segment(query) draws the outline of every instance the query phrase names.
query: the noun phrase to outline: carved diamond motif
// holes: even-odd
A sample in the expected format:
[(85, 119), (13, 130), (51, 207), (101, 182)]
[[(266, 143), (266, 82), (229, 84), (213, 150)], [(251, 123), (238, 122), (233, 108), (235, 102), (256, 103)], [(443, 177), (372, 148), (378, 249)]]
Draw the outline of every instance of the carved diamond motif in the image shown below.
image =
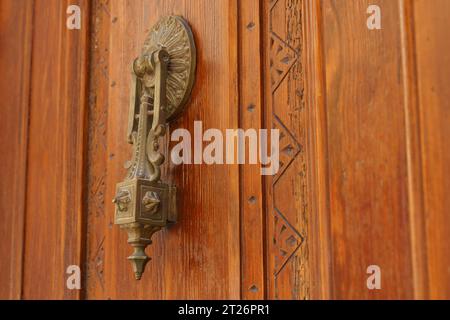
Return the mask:
[(278, 117), (274, 116), (274, 121), (273, 125), (274, 129), (278, 129), (280, 132), (279, 148), (280, 152), (279, 157), (280, 168), (277, 174), (274, 178), (274, 185), (296, 157), (300, 152), (302, 148), (300, 144), (285, 126)]
[(287, 74), (296, 61), (297, 59), (295, 51), (291, 48), (274, 34), (272, 32), (270, 39), (270, 69), (271, 81), (272, 93), (276, 90)]
[(275, 208), (273, 223), (274, 223), (274, 233), (273, 244), (276, 249), (275, 262), (275, 267), (274, 274), (277, 275), (284, 267), (289, 260), (294, 254), (301, 245), (303, 243), (303, 239), (299, 232), (294, 229), (288, 222), (279, 210)]

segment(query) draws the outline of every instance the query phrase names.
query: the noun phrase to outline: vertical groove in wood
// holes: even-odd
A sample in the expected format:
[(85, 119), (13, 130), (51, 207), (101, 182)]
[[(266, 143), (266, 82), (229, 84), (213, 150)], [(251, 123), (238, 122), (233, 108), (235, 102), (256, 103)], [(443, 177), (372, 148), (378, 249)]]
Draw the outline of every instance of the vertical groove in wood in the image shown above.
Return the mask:
[(0, 4), (0, 36), (1, 40), (0, 67), (3, 73), (0, 79), (0, 99), (2, 103), (2, 117), (3, 123), (0, 129), (0, 148), (6, 152), (2, 153), (0, 161), (0, 216), (2, 222), (0, 226), (0, 256), (2, 257), (0, 265), (0, 299), (20, 299), (22, 286), (24, 223), (26, 188), (27, 147), (28, 143), (28, 113), (32, 41), (33, 1), (4, 0)]
[[(230, 70), (229, 89), (229, 101), (232, 112), (229, 125), (233, 127), (239, 127), (239, 117), (240, 119), (239, 108), (240, 99), (239, 82), (240, 75), (239, 62), (239, 0), (230, 0), (228, 10), (228, 22), (229, 32), (228, 36), (229, 54), (229, 66)], [(234, 165), (229, 167), (236, 176), (232, 178), (233, 183), (236, 183), (236, 189), (234, 195), (237, 197), (231, 200), (235, 202), (232, 207), (237, 209), (237, 215), (230, 220), (228, 226), (228, 235), (232, 237), (235, 235), (240, 240), (228, 246), (228, 260), (229, 264), (228, 269), (230, 282), (229, 287), (231, 297), (242, 298), (242, 290), (241, 249), (241, 226), (240, 197), (239, 193), (240, 189), (240, 174), (238, 165)], [(235, 270), (239, 270), (237, 274)]]
[(25, 132), (23, 134), (26, 139), (26, 143), (24, 144), (25, 162), (23, 182), (24, 187), (23, 206), (23, 210), (21, 218), (21, 231), (20, 238), (21, 236), (20, 263), (20, 288), (18, 289), (20, 292), (18, 298), (23, 299), (24, 283), (25, 253), (25, 245), (26, 225), (25, 218), (27, 210), (26, 206), (28, 194), (26, 193), (28, 180), (28, 170), (30, 158), (28, 156), (29, 151), (30, 117), (30, 103), (32, 95), (31, 81), (32, 77), (33, 60), (32, 57), (34, 40), (33, 33), (34, 28), (35, 6), (35, 0), (33, 0), (27, 4), (31, 5), (28, 13), (31, 21), (29, 28), (28, 37), (26, 41), (29, 45), (26, 54), (28, 55), (29, 63), (27, 67), (28, 69), (25, 82), (27, 86), (26, 95), (26, 123), (22, 124)]
[[(260, 39), (261, 55), (260, 59), (261, 81), (261, 127), (268, 130), (267, 123), (269, 105), (267, 101), (267, 95), (265, 91), (268, 86), (268, 80), (267, 73), (269, 69), (269, 58), (270, 54), (267, 49), (268, 47), (268, 19), (267, 15), (269, 2), (262, 0), (260, 3), (260, 15), (259, 19), (260, 27)], [(269, 262), (269, 235), (267, 230), (268, 222), (269, 205), (268, 198), (268, 186), (267, 177), (262, 177), (262, 197), (261, 201), (263, 218), (262, 220), (263, 226), (263, 272), (264, 294), (263, 299), (268, 299), (269, 295)]]
[(305, 98), (308, 114), (308, 121), (307, 125), (309, 148), (309, 161), (311, 165), (308, 178), (311, 186), (309, 191), (310, 211), (310, 226), (309, 224), (311, 263), (311, 299), (330, 299), (333, 295), (332, 289), (331, 250), (329, 198), (327, 140), (327, 123), (325, 87), (325, 75), (323, 49), (321, 0), (304, 1), (304, 16), (305, 26), (304, 30), (305, 44), (304, 60), (305, 64)]
[(87, 184), (87, 220), (85, 265), (84, 292), (86, 298), (106, 298), (104, 273), (105, 265), (105, 250), (104, 246), (106, 230), (111, 226), (108, 217), (105, 212), (105, 197), (107, 168), (106, 164), (109, 158), (114, 157), (112, 153), (108, 158), (106, 140), (108, 129), (107, 125), (109, 100), (108, 93), (109, 85), (109, 31), (110, 25), (117, 22), (110, 14), (109, 0), (94, 0), (91, 4), (90, 37), (89, 94), (88, 105), (88, 127)]
[[(241, 229), (241, 298), (246, 299), (263, 299), (265, 291), (264, 280), (264, 250), (263, 245), (264, 239), (263, 199), (261, 167), (257, 164), (249, 164), (247, 156), (245, 164), (240, 166), (240, 191)], [(239, 1), (239, 99), (239, 128), (255, 130), (258, 134), (261, 127), (262, 116), (261, 57), (261, 47), (260, 0), (255, 0)]]
[(408, 178), (408, 195), (410, 222), (411, 244), (414, 290), (416, 299), (426, 299), (428, 295), (426, 236), (423, 197), (423, 185), (420, 130), (421, 130), (418, 106), (417, 75), (415, 51), (415, 39), (413, 2), (410, 0), (400, 0), (399, 5), (400, 21), (401, 25), (402, 57), (404, 100), (405, 98), (404, 106), (407, 154)]
[[(80, 73), (78, 94), (79, 98), (78, 106), (83, 111), (78, 111), (72, 105), (72, 117), (78, 117), (79, 123), (76, 125), (82, 130), (77, 138), (78, 150), (79, 154), (76, 156), (81, 157), (77, 166), (77, 181), (73, 187), (78, 196), (74, 198), (74, 205), (78, 208), (77, 221), (77, 241), (79, 248), (77, 253), (78, 264), (81, 270), (81, 286), (76, 295), (76, 299), (84, 299), (86, 295), (86, 288), (83, 283), (86, 272), (87, 238), (87, 220), (88, 218), (87, 209), (88, 189), (87, 191), (88, 179), (88, 171), (89, 125), (88, 121), (89, 113), (90, 61), (90, 46), (91, 42), (90, 35), (91, 32), (92, 6), (91, 0), (82, 0), (78, 3), (86, 10), (82, 14), (82, 21), (85, 29), (80, 30), (81, 36), (77, 40), (73, 50), (79, 47), (80, 51), (79, 56), (75, 69)], [(71, 146), (68, 146), (67, 153), (72, 153)], [(73, 4), (72, 0), (68, 0), (67, 6)], [(69, 87), (71, 82), (69, 81)]]

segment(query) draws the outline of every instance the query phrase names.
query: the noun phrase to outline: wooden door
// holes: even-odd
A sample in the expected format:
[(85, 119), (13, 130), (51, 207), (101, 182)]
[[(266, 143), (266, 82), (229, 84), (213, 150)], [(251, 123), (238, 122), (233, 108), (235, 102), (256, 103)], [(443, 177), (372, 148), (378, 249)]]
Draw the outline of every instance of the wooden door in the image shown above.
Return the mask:
[[(1, 0), (0, 5), (0, 69), (5, 71), (0, 80), (0, 95), (4, 124), (0, 128), (0, 145), (4, 151), (0, 157), (0, 298), (21, 299), (396, 299), (425, 298), (450, 299), (450, 203), (445, 195), (450, 189), (449, 114), (450, 88), (449, 22), (450, 6), (447, 0), (247, 0)], [(172, 146), (168, 134), (179, 127), (193, 132), (194, 121), (202, 121), (204, 129), (278, 129), (280, 133), (280, 170), (273, 176), (261, 176), (259, 165), (177, 165), (166, 163), (162, 177), (178, 186), (179, 223), (156, 234), (147, 252), (152, 257), (141, 281), (135, 281), (127, 256), (131, 253), (126, 234), (113, 224), (115, 185), (125, 177), (124, 163), (130, 158), (132, 150), (125, 140), (131, 77), (129, 65), (138, 54), (150, 28), (165, 15), (181, 15), (190, 23), (197, 47), (196, 82), (184, 115), (170, 125), (164, 144), (167, 152)], [(81, 266), (82, 289), (72, 291), (65, 285), (69, 265)], [(69, 30), (66, 25), (68, 6), (76, 4), (81, 8), (81, 30)], [(368, 266), (379, 266), (381, 273), (381, 290), (367, 288)], [(377, 5), (381, 11), (381, 30), (367, 28), (369, 5)]]

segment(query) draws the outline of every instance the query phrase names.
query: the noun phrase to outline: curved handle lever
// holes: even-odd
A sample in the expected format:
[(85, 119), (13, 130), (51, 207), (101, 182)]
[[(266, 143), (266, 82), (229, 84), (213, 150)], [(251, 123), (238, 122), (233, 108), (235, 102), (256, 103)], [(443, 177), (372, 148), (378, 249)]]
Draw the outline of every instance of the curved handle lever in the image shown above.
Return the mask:
[(165, 157), (160, 151), (159, 139), (165, 135), (166, 125), (175, 115), (179, 114), (189, 97), (194, 81), (196, 52), (192, 34), (186, 22), (181, 17), (171, 16), (162, 19), (152, 28), (146, 41), (141, 55), (134, 61), (132, 69), (132, 90), (129, 115), (127, 137), (128, 142), (133, 144), (133, 157), (128, 168), (128, 174), (124, 181), (117, 184), (116, 197), (112, 200), (116, 204), (115, 217), (115, 222), (128, 232), (128, 242), (134, 249), (134, 253), (127, 258), (132, 262), (136, 280), (141, 279), (145, 266), (150, 259), (145, 252), (145, 248), (152, 243), (151, 238), (154, 233), (171, 223), (175, 223), (177, 218), (176, 201), (176, 188), (161, 181), (161, 171), (160, 166), (164, 163)]

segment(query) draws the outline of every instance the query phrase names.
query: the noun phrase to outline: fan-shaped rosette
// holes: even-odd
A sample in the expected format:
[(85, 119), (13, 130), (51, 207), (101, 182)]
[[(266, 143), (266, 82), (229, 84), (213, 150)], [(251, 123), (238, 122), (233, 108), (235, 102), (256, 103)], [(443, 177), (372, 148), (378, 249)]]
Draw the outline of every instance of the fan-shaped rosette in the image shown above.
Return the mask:
[[(167, 85), (166, 91), (168, 104), (165, 109), (169, 120), (177, 116), (188, 100), (194, 81), (195, 73), (196, 51), (192, 33), (187, 23), (183, 18), (176, 16), (170, 16), (162, 19), (153, 27), (144, 43), (143, 54), (149, 54), (161, 48), (165, 48), (169, 54)], [(154, 92), (152, 91), (150, 94), (153, 99)]]

